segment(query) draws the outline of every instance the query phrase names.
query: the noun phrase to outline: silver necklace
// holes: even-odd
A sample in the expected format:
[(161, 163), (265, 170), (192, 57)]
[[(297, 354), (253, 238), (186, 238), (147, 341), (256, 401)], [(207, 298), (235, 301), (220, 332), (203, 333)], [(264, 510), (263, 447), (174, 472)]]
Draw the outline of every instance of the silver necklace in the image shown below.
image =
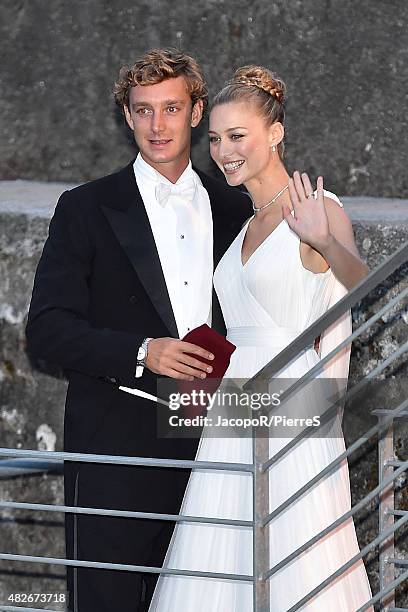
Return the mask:
[(254, 212), (256, 213), (261, 211), (269, 206), (274, 203), (275, 203), (278, 198), (284, 193), (287, 188), (288, 190), (288, 185), (287, 185), (282, 189), (266, 204), (258, 208), (252, 203), (252, 207)]

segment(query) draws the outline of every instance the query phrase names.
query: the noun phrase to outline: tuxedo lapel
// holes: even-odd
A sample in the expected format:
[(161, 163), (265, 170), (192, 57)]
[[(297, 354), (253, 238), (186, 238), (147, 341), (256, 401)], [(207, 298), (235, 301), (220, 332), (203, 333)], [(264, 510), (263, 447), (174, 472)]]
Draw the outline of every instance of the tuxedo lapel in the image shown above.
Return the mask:
[(223, 230), (223, 225), (220, 218), (217, 194), (217, 192), (214, 188), (214, 181), (201, 171), (194, 167), (195, 172), (199, 175), (201, 181), (208, 194), (212, 213), (213, 223), (213, 254), (214, 270), (226, 249), (225, 247), (225, 243), (227, 239)]
[[(206, 190), (208, 194), (212, 213), (213, 223), (213, 259), (214, 271), (217, 266), (221, 258), (228, 247), (230, 242), (230, 237), (226, 231), (224, 220), (220, 209), (222, 204), (218, 190), (215, 181), (196, 168), (193, 168), (199, 176), (203, 186)], [(224, 335), (226, 334), (225, 326), (218, 298), (213, 286), (212, 295), (212, 327)]]
[(147, 213), (134, 176), (133, 162), (116, 175), (118, 189), (110, 202), (106, 202), (101, 208), (120, 244), (130, 261), (153, 304), (169, 331), (172, 337), (178, 337), (178, 331), (158, 253)]

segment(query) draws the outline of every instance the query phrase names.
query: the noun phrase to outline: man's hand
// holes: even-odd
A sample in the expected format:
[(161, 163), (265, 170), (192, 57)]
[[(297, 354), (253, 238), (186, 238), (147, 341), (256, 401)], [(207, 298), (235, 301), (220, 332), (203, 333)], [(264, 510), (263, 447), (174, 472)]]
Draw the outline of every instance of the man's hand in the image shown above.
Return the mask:
[[(181, 380), (187, 380), (191, 381), (195, 378), (204, 379), (206, 374), (212, 372), (212, 367), (202, 361), (199, 360), (200, 357), (208, 360), (214, 359), (214, 355), (196, 345), (176, 339), (170, 338), (157, 338), (150, 341), (148, 347), (148, 352), (146, 360), (146, 367), (154, 373), (170, 377)], [(191, 356), (195, 354), (196, 358)]]

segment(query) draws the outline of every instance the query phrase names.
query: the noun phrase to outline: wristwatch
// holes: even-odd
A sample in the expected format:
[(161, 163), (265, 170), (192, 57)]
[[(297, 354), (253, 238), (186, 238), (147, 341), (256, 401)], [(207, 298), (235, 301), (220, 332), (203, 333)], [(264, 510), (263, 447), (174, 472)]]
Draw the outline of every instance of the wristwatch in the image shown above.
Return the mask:
[[(148, 345), (152, 338), (145, 338), (139, 348), (137, 355), (137, 364), (136, 372), (137, 372), (136, 376), (141, 375), (142, 371), (140, 371), (140, 368), (144, 368), (146, 365), (146, 361), (148, 353)], [(138, 368), (140, 373), (138, 375)]]

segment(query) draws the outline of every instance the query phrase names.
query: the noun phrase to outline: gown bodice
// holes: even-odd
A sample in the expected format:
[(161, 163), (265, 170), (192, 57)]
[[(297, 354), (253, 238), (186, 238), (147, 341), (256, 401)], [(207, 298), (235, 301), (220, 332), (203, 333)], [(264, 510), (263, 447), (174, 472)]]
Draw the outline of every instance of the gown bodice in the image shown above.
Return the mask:
[[(253, 253), (246, 263), (242, 265), (241, 256), (242, 246), (249, 221), (245, 225), (219, 263), (214, 276), (214, 284), (225, 319), (227, 329), (260, 327), (284, 332), (282, 336), (282, 347), (305, 329), (327, 310), (330, 297), (330, 285), (329, 280), (332, 274), (330, 269), (323, 273), (314, 273), (303, 266), (300, 254), (300, 239), (289, 227), (284, 219)], [(285, 340), (285, 330), (290, 337)]]

